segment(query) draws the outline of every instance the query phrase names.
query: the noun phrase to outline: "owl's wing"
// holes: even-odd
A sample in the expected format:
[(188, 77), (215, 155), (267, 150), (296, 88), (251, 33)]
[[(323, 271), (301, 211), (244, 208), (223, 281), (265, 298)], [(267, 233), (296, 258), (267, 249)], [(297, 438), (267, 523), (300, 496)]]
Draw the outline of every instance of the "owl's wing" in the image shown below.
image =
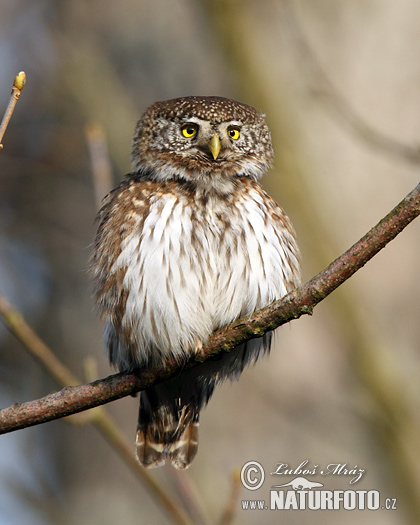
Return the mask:
[(107, 333), (109, 357), (112, 363), (116, 364), (114, 352), (118, 352), (118, 344), (130, 344), (130, 335), (128, 327), (124, 327), (122, 322), (125, 310), (128, 295), (128, 291), (124, 286), (124, 279), (127, 269), (125, 265), (116, 265), (116, 262), (122, 251), (122, 244), (127, 235), (134, 229), (141, 229), (148, 212), (150, 193), (147, 183), (134, 179), (128, 179), (123, 182), (104, 198), (102, 207), (97, 216), (97, 221), (99, 225), (94, 245), (94, 249), (90, 263), (90, 270), (93, 278), (95, 295), (101, 315), (107, 321)]

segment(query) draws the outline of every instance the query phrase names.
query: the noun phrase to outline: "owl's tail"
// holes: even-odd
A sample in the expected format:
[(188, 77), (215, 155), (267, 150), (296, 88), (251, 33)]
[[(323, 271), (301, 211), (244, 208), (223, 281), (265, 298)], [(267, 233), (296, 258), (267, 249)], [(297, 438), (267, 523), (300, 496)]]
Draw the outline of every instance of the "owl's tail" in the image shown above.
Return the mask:
[(196, 455), (198, 448), (198, 437), (199, 415), (201, 408), (205, 406), (211, 397), (216, 385), (227, 379), (233, 380), (238, 379), (245, 366), (256, 362), (258, 358), (268, 352), (272, 333), (267, 333), (262, 338), (254, 339), (242, 345), (214, 360), (209, 360), (199, 366), (188, 369), (182, 373), (167, 380), (151, 387), (141, 393), (139, 416), (136, 438), (137, 456), (142, 465), (150, 468), (162, 466), (169, 460), (176, 469), (184, 469), (188, 467)]
[(169, 460), (176, 469), (187, 469), (198, 451), (198, 439), (199, 411), (189, 406), (177, 406), (176, 400), (173, 406), (166, 404), (158, 404), (155, 395), (154, 388), (141, 393), (139, 415), (136, 437), (137, 458), (144, 467), (151, 468), (162, 466)]

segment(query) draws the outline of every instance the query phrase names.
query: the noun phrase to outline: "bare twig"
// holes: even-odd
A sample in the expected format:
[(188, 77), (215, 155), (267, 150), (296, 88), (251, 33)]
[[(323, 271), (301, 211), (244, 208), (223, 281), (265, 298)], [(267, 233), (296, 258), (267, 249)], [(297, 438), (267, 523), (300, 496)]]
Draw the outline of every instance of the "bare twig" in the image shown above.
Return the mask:
[(91, 123), (86, 126), (85, 131), (86, 138), (89, 150), (92, 170), (93, 181), (95, 200), (97, 210), (101, 207), (102, 198), (113, 188), (113, 177), (111, 164), (106, 143), (105, 134), (102, 127), (96, 123)]
[[(182, 369), (189, 368), (198, 364), (223, 351), (229, 351), (245, 341), (259, 336), (305, 314), (311, 314), (314, 307), (361, 268), (389, 242), (393, 239), (413, 220), (420, 214), (420, 183), (389, 213), (361, 239), (320, 273), (305, 284), (273, 304), (214, 333), (199, 355)], [(58, 392), (37, 400), (21, 404), (15, 404), (0, 411), (0, 433), (5, 433), (77, 413), (129, 395), (162, 381), (180, 372), (180, 366), (174, 361), (168, 361), (162, 366), (149, 370), (143, 370), (138, 374), (120, 373), (84, 385), (68, 387)], [(9, 327), (19, 337), (19, 318), (7, 309), (2, 301), (0, 305), (0, 311)]]
[(238, 507), (237, 503), (239, 496), (241, 486), (240, 477), (240, 472), (236, 469), (232, 474), (232, 481), (231, 490), (228, 501), (221, 518), (220, 525), (231, 525), (233, 522), (235, 517), (235, 513)]
[(192, 480), (190, 476), (187, 476), (185, 471), (177, 470), (172, 468), (168, 472), (173, 480), (179, 498), (184, 507), (188, 512), (189, 516), (193, 519), (194, 525), (208, 525), (212, 523), (202, 502), (202, 499), (196, 485)]
[(68, 368), (64, 366), (54, 353), (38, 336), (26, 322), (20, 313), (5, 296), (0, 293), (0, 312), (6, 325), (23, 344), (29, 349), (31, 353), (48, 371), (57, 383), (64, 386), (81, 384), (78, 379)]
[(22, 90), (26, 82), (26, 73), (22, 71), (15, 77), (14, 81), (10, 99), (0, 126), (0, 150), (3, 149), (3, 145), (1, 142), (2, 140), (10, 120), (17, 102), (20, 96)]

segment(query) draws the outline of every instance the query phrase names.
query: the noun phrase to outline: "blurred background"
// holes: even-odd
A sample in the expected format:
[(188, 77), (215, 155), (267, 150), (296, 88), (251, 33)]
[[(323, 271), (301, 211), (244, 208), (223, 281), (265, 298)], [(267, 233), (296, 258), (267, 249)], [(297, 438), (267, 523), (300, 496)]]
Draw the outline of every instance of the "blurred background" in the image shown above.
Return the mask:
[[(263, 180), (263, 187), (284, 207), (294, 223), (301, 248), (305, 281), (317, 273), (373, 226), (418, 183), (419, 155), (412, 155), (420, 136), (420, 4), (415, 0), (357, 0), (340, 3), (328, 0), (159, 0), (73, 0), (69, 2), (0, 0), (0, 113), (6, 108), (14, 76), (24, 69), (28, 80), (5, 136), (0, 157), (0, 289), (22, 312), (29, 323), (77, 375), (81, 377), (87, 356), (96, 359), (99, 378), (111, 374), (102, 349), (102, 324), (97, 318), (87, 272), (98, 206), (86, 131), (88, 124), (100, 125), (105, 133), (115, 184), (129, 171), (132, 132), (143, 111), (154, 101), (194, 94), (227, 96), (249, 104), (265, 113), (274, 140), (275, 166)], [(315, 309), (314, 314), (278, 329), (270, 358), (245, 372), (238, 383), (220, 386), (201, 418), (199, 452), (190, 469), (176, 478), (168, 466), (154, 473), (175, 499), (185, 478), (201, 503), (201, 518), (195, 517), (193, 523), (219, 523), (230, 500), (233, 472), (252, 459), (262, 463), (268, 479), (259, 491), (239, 490), (239, 499), (268, 499), (270, 485), (288, 481), (269, 475), (280, 461), (295, 469), (305, 459), (320, 469), (335, 462), (366, 470), (362, 480), (352, 487), (345, 476), (316, 477), (329, 490), (379, 490), (382, 497), (397, 498), (397, 511), (313, 512), (287, 512), (288, 524), (393, 524), (420, 523), (419, 398), (420, 344), (420, 221), (414, 222), (368, 265)], [(0, 524), (173, 524), (166, 511), (93, 426), (57, 421), (0, 437)], [(60, 388), (0, 323), (0, 402), (4, 406), (37, 398)], [(138, 401), (129, 397), (106, 406), (130, 440), (134, 442)], [(234, 503), (234, 524), (255, 524), (257, 511), (243, 511), (239, 501)], [(259, 511), (258, 524), (278, 523), (287, 518), (279, 511)]]

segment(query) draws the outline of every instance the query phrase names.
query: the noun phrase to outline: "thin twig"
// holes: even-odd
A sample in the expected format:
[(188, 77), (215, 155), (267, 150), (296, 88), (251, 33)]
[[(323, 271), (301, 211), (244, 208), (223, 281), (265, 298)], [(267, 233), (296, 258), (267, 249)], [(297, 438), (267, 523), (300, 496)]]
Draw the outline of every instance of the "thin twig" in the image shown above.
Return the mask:
[(192, 480), (190, 476), (186, 476), (184, 471), (177, 470), (172, 468), (168, 473), (174, 481), (174, 485), (177, 491), (177, 494), (183, 506), (188, 512), (189, 516), (193, 519), (194, 525), (208, 525), (212, 523), (204, 506), (196, 485)]
[[(241, 319), (214, 333), (202, 350), (193, 360), (182, 368), (190, 368), (224, 351), (229, 351), (238, 345), (250, 339), (261, 336), (265, 333), (305, 314), (311, 314), (314, 307), (361, 268), (420, 214), (420, 184), (360, 240), (311, 280), (282, 299), (246, 318)], [(143, 370), (138, 374), (120, 373), (84, 385), (68, 387), (60, 391), (37, 400), (9, 407), (0, 411), (0, 433), (5, 433), (59, 418), (95, 407), (134, 393), (169, 378), (182, 370), (177, 362), (168, 360), (165, 364), (150, 370)], [(0, 301), (0, 311), (9, 327), (19, 338), (19, 317), (4, 308), (4, 301)]]
[(232, 474), (232, 482), (230, 495), (223, 513), (221, 518), (220, 525), (230, 525), (233, 523), (238, 506), (237, 504), (240, 492), (241, 484), (240, 478), (240, 474), (239, 470), (235, 470)]
[(110, 192), (113, 186), (113, 177), (111, 164), (106, 143), (105, 134), (102, 127), (98, 124), (92, 122), (85, 127), (85, 134), (89, 151), (91, 164), (95, 199), (96, 209), (100, 208), (103, 197)]
[(0, 125), (0, 150), (3, 149), (3, 145), (1, 142), (2, 140), (10, 120), (17, 102), (20, 96), (22, 90), (26, 82), (26, 76), (25, 72), (21, 71), (14, 79), (13, 87), (11, 92), (11, 96), (2, 121)]
[(38, 336), (34, 331), (26, 322), (21, 314), (4, 295), (0, 294), (0, 312), (6, 325), (31, 353), (48, 371), (58, 384), (65, 386), (81, 384), (79, 379), (58, 359), (54, 353)]

